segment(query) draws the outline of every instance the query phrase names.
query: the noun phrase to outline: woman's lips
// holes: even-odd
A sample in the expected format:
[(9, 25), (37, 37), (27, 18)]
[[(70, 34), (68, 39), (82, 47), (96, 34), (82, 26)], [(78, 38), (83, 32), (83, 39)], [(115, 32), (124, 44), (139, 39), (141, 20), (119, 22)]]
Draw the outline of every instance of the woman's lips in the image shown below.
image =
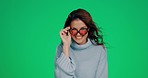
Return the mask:
[(78, 38), (76, 35), (76, 39), (82, 39), (82, 36), (78, 36)]

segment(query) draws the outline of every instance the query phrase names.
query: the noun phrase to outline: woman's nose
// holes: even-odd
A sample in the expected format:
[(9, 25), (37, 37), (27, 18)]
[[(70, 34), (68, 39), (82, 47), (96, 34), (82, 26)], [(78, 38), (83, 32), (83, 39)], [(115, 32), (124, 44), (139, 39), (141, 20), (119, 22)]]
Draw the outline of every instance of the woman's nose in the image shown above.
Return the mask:
[(80, 33), (77, 33), (77, 36), (80, 36)]

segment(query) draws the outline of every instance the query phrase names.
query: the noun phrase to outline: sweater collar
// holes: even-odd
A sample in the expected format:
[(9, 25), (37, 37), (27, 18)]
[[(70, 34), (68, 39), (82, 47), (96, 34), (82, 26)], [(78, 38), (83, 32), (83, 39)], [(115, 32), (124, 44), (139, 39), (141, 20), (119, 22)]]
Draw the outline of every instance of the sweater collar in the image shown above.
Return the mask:
[(87, 38), (87, 42), (85, 44), (79, 45), (74, 41), (72, 39), (71, 48), (72, 48), (76, 50), (81, 50), (87, 48), (92, 45), (92, 43), (89, 38)]

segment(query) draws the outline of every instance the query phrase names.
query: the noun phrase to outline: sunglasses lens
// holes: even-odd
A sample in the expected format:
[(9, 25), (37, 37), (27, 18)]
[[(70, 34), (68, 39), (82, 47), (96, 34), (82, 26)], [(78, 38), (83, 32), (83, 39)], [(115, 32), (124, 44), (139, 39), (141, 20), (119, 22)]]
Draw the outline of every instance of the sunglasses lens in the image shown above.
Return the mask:
[(77, 30), (75, 29), (71, 29), (70, 31), (71, 35), (76, 35), (77, 34)]
[(81, 29), (80, 32), (81, 35), (85, 35), (87, 33), (87, 29)]

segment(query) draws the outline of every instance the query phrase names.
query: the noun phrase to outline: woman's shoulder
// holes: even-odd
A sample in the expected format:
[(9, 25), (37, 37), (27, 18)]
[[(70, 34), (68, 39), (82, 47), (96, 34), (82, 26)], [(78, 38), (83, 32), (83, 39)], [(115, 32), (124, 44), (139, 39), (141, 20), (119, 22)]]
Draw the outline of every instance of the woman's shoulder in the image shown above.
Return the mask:
[(62, 49), (62, 44), (58, 44), (56, 48), (56, 57), (59, 57), (61, 55), (63, 48)]
[(103, 45), (94, 45), (94, 48), (98, 50), (102, 53), (102, 52), (105, 53), (107, 52), (107, 48)]
[(98, 45), (98, 47), (100, 47), (102, 49), (106, 50), (106, 47), (103, 45)]
[(63, 46), (61, 42), (60, 44), (57, 45), (56, 49), (58, 50), (62, 50), (63, 49), (62, 46)]
[(97, 48), (102, 50), (106, 51), (106, 48), (104, 44), (99, 44), (99, 45), (93, 40), (91, 40), (92, 45)]

